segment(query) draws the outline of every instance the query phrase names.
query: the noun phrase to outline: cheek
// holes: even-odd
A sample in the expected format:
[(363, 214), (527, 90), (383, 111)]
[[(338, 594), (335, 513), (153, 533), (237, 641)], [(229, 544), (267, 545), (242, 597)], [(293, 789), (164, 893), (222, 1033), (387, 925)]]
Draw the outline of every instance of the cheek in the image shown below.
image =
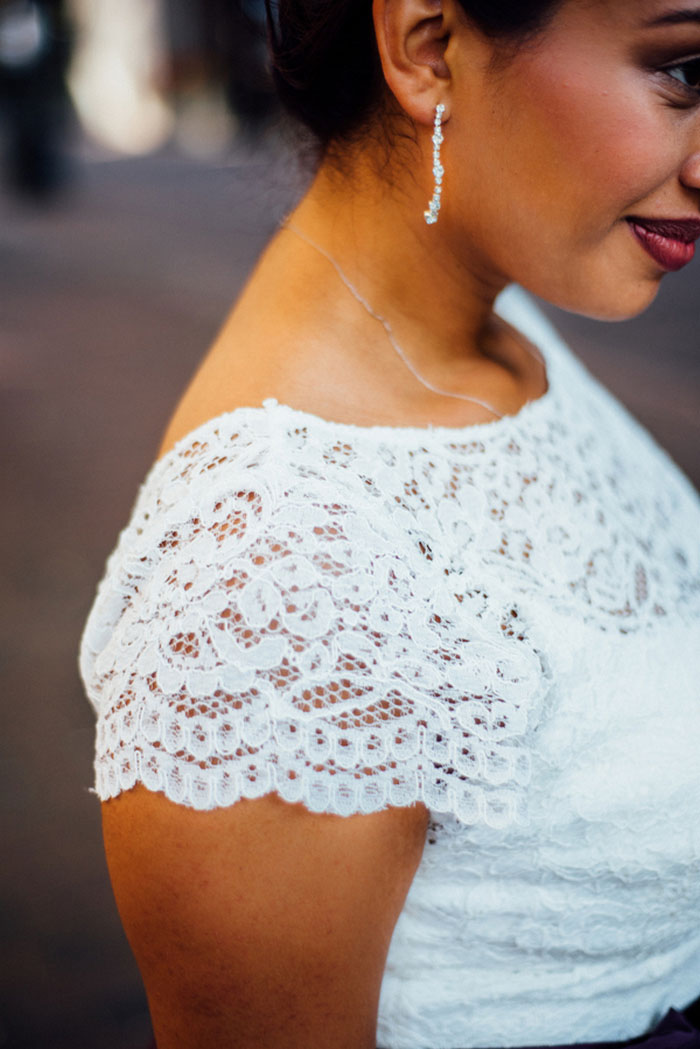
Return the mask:
[(518, 101), (518, 120), (513, 123), (513, 154), (520, 179), (534, 191), (535, 202), (552, 214), (552, 203), (563, 221), (583, 233), (608, 228), (636, 202), (648, 195), (668, 178), (674, 162), (668, 131), (668, 116), (641, 76), (633, 72), (621, 74), (612, 82), (609, 71), (586, 64), (573, 76), (570, 63), (541, 63), (526, 80), (527, 88)]
[[(663, 104), (641, 72), (619, 67), (615, 76), (598, 64), (581, 62), (579, 55), (576, 62), (532, 61), (479, 110), (484, 115), (469, 128), (455, 128), (447, 177), (447, 203), (469, 218), (468, 250), (476, 243), (492, 271), (507, 281), (513, 280), (561, 308), (611, 321), (634, 316), (649, 305), (658, 287), (658, 281), (640, 277), (638, 261), (622, 219), (677, 174), (679, 155), (678, 131), (671, 111)], [(449, 182), (450, 170), (461, 173), (452, 192)]]

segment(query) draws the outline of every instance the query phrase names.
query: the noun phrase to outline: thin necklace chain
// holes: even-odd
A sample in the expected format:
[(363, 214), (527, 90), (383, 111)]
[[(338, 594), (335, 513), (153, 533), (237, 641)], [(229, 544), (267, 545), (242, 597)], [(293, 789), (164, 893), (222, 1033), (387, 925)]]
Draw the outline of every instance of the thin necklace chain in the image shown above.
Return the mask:
[[(424, 387), (437, 394), (475, 403), (489, 411), (500, 419), (505, 415), (480, 398), (438, 388), (419, 373), (398, 343), (388, 320), (377, 312), (351, 282), (340, 265), (334, 257), (320, 245), (303, 232), (293, 223), (288, 218), (281, 223), (281, 227), (290, 230), (326, 258), (332, 265), (343, 283), (351, 293), (373, 319), (377, 320), (383, 327), (390, 343), (397, 354), (404, 364), (414, 376)], [(536, 356), (524, 343), (519, 341), (520, 345), (536, 359), (544, 363), (540, 355)]]

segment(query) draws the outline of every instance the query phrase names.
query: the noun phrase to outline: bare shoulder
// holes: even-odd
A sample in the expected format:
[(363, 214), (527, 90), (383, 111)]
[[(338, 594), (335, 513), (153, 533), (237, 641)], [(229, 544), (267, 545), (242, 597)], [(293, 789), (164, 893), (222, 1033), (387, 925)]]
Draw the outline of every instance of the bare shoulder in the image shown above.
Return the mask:
[(203, 813), (176, 804), (139, 786), (103, 804), (104, 838), (111, 878), (122, 920), (146, 985), (160, 1049), (193, 1049), (204, 1044), (239, 1045), (267, 1049), (322, 1046), (326, 1049), (373, 1049), (379, 990), (390, 939), (422, 853), (429, 814), (422, 805), (348, 817), (312, 813), (303, 806), (286, 804), (276, 794)]
[[(299, 265), (288, 244), (280, 244), (274, 240), (262, 256), (213, 343), (203, 358), (174, 410), (163, 435), (159, 452), (159, 458), (183, 437), (205, 422), (240, 407), (259, 406), (269, 397), (320, 415), (332, 413), (336, 404), (342, 406), (351, 394), (349, 388), (338, 389), (338, 366), (333, 362), (343, 342), (334, 301), (330, 301), (319, 291), (319, 283)], [(349, 387), (353, 374), (352, 369), (346, 369), (345, 380)], [(362, 398), (359, 383), (355, 399)]]
[(290, 238), (282, 245), (274, 241), (264, 254), (210, 350), (206, 354), (171, 417), (161, 443), (159, 457), (166, 453), (176, 442), (208, 420), (244, 406), (259, 406), (269, 396), (300, 410), (336, 422), (364, 426), (421, 424), (421, 406), (427, 422), (434, 419), (434, 405), (422, 406), (422, 389), (387, 345), (385, 329), (361, 308), (325, 260), (307, 252), (299, 257), (299, 245)]

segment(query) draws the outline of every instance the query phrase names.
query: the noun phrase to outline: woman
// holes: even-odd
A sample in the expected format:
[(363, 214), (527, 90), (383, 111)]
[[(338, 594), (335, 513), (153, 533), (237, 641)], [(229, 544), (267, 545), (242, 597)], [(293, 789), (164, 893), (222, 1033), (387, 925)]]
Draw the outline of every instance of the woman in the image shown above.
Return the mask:
[(664, 276), (690, 261), (700, 229), (700, 7), (681, 12), (674, 0), (580, 0), (484, 3), (460, 0), (284, 0), (272, 23), (276, 76), (289, 107), (320, 137), (322, 158), (312, 186), (267, 249), (215, 344), (179, 404), (100, 586), (83, 639), (81, 672), (99, 714), (97, 771), (109, 865), (120, 913), (145, 981), (159, 1049), (207, 1046), (444, 1049), (657, 1039), (698, 1046), (699, 1034), (679, 1012), (700, 993), (700, 709), (697, 671), (700, 628), (700, 505), (689, 483), (650, 438), (577, 362), (528, 299), (514, 283), (568, 310), (608, 319), (631, 317), (650, 305)]

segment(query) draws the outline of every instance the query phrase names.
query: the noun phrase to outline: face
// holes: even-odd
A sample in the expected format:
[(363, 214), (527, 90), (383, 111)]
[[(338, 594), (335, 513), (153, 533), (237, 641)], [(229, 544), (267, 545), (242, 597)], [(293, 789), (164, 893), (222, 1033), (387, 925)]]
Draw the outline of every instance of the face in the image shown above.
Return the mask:
[[(693, 257), (687, 238), (700, 235), (700, 226), (667, 226), (668, 221), (700, 219), (700, 2), (696, 0), (567, 0), (544, 31), (507, 61), (491, 67), (494, 45), (480, 40), (461, 47), (458, 33), (451, 43), (454, 75), (450, 119), (445, 129), (445, 213), (456, 253), (476, 255), (474, 261), (497, 282), (514, 280), (557, 306), (593, 317), (619, 319), (635, 315), (651, 303), (663, 277)], [(474, 47), (480, 48), (480, 61), (474, 62)], [(464, 172), (458, 180), (450, 172)]]

